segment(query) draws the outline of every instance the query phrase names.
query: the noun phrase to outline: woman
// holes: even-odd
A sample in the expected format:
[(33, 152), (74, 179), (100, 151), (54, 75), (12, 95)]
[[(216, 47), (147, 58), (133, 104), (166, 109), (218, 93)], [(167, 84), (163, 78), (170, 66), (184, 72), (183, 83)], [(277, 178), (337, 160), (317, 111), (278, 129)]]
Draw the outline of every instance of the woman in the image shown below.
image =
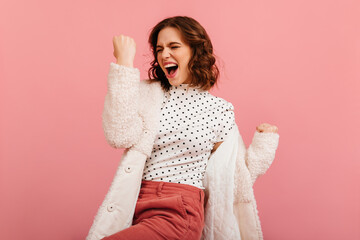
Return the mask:
[[(149, 37), (149, 41), (154, 57), (148, 72), (149, 78), (147, 85), (156, 82), (161, 85), (164, 95), (160, 110), (160, 114), (151, 152), (146, 159), (143, 169), (141, 185), (134, 212), (131, 226), (101, 239), (109, 240), (130, 239), (201, 239), (204, 223), (205, 188), (202, 183), (209, 158), (226, 138), (235, 125), (234, 107), (231, 103), (221, 98), (211, 95), (208, 91), (217, 82), (219, 71), (215, 64), (215, 59), (211, 42), (204, 28), (195, 19), (188, 17), (178, 16), (165, 19), (154, 27)], [(114, 114), (115, 108), (109, 101), (115, 102), (108, 93), (104, 111), (104, 127), (106, 138), (110, 145), (119, 148), (116, 137), (128, 135), (129, 144), (121, 147), (132, 148), (136, 149), (136, 143), (141, 141), (141, 133), (127, 134), (125, 131), (140, 131), (144, 129), (143, 122), (147, 115), (140, 117), (133, 108), (125, 108), (129, 102), (123, 102), (123, 113), (119, 109), (115, 111), (129, 118), (121, 124), (122, 131), (113, 127), (118, 116)], [(120, 80), (115, 87), (124, 94), (131, 94), (125, 90), (125, 85), (138, 84), (135, 78), (139, 72), (134, 70), (133, 65), (136, 49), (136, 45), (133, 39), (127, 36), (121, 35), (113, 38), (114, 50), (114, 55), (117, 61), (112, 67), (117, 69), (124, 78), (128, 77), (128, 83), (123, 80), (124, 86)], [(257, 132), (277, 132), (277, 127), (269, 124), (262, 124), (257, 127)], [(145, 108), (144, 104), (136, 103), (135, 108)], [(109, 92), (113, 89), (109, 85)], [(138, 101), (134, 96), (133, 101)]]

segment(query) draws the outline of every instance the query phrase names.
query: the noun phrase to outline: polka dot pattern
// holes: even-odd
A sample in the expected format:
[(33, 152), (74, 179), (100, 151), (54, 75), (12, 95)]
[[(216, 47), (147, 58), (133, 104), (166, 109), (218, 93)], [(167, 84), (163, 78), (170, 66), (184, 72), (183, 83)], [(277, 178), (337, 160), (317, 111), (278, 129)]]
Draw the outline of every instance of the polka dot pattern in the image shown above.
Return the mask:
[(229, 133), (235, 125), (235, 120), (234, 111), (229, 111), (234, 109), (232, 104), (221, 98), (212, 95), (207, 91), (184, 84), (177, 86), (171, 86), (169, 92), (165, 93), (165, 97), (161, 111), (159, 130), (156, 137), (151, 155), (146, 161), (142, 178), (146, 180), (171, 182), (187, 184), (203, 189), (202, 182), (205, 172), (208, 159), (216, 142), (224, 141)]

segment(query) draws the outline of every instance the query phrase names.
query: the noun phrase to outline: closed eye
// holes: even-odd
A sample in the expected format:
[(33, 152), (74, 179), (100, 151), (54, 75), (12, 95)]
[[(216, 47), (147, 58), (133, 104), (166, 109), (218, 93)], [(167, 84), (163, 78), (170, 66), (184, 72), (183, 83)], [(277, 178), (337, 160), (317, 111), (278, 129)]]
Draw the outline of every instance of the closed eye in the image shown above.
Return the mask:
[[(170, 47), (173, 49), (176, 48), (179, 48), (179, 46)], [(155, 52), (157, 53), (161, 51), (163, 50), (160, 49)]]

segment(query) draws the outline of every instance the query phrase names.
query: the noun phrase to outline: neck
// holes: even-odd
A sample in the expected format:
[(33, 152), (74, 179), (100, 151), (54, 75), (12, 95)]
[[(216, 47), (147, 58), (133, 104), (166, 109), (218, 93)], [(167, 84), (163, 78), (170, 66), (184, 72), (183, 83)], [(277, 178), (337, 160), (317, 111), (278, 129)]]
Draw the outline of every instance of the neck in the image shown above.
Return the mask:
[(171, 85), (169, 91), (172, 92), (183, 91), (187, 93), (190, 92), (209, 92), (203, 90), (197, 86), (193, 87), (186, 83), (181, 83), (183, 84), (180, 84), (176, 86), (175, 85)]

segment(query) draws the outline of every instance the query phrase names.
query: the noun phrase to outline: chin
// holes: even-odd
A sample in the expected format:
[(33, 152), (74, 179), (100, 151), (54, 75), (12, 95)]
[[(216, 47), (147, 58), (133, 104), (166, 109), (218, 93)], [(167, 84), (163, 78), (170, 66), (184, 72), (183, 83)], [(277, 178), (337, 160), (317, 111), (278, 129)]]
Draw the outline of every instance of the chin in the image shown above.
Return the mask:
[(169, 80), (168, 78), (169, 83), (174, 86), (178, 86), (178, 85), (182, 84), (181, 81), (175, 79), (171, 79)]

